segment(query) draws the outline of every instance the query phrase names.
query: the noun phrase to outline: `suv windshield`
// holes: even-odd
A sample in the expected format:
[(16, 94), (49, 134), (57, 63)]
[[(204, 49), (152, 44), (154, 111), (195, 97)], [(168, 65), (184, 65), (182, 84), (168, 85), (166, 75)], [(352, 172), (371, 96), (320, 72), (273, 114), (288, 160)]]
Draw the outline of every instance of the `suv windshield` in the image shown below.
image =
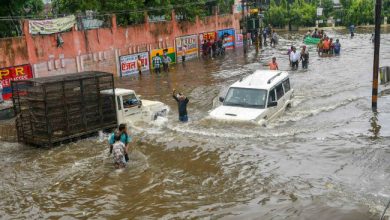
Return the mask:
[(123, 104), (124, 108), (129, 108), (139, 105), (139, 101), (135, 95), (136, 94), (131, 94), (123, 96)]
[(263, 108), (265, 107), (265, 103), (267, 91), (266, 90), (258, 89), (236, 88), (230, 88), (227, 94), (223, 104), (226, 106), (237, 106), (251, 108)]

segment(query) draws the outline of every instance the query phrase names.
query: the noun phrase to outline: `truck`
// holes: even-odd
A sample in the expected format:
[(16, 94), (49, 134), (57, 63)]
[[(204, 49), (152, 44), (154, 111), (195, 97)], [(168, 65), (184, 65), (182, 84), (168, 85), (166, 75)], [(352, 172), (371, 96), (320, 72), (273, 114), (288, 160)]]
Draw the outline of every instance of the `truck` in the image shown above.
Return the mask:
[(40, 146), (52, 146), (91, 136), (102, 130), (111, 130), (117, 127), (121, 123), (130, 124), (139, 121), (149, 121), (154, 120), (161, 116), (168, 114), (169, 108), (163, 103), (156, 101), (142, 100), (134, 91), (129, 89), (115, 88), (113, 75), (110, 73), (93, 71), (30, 79), (11, 82), (12, 94), (12, 98), (14, 109), (18, 142), (31, 145)]
[(134, 90), (120, 88), (116, 88), (113, 90), (106, 90), (102, 91), (102, 94), (110, 96), (115, 94), (115, 99), (116, 115), (118, 123), (119, 124), (123, 123), (128, 124), (133, 124), (141, 121), (145, 122), (149, 122), (155, 120), (159, 117), (166, 117), (169, 112), (169, 107), (163, 103), (158, 101), (142, 100), (141, 97), (136, 94)]

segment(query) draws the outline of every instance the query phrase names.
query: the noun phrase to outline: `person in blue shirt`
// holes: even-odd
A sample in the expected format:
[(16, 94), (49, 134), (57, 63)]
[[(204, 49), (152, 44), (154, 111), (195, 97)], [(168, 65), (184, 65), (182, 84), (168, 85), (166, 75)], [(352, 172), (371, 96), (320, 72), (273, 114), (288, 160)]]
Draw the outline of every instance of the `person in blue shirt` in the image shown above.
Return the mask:
[(173, 98), (177, 101), (178, 105), (179, 115), (179, 120), (182, 122), (187, 122), (188, 120), (187, 109), (187, 105), (189, 101), (190, 100), (181, 93), (178, 93), (178, 95), (175, 89), (173, 91)]
[(350, 34), (351, 34), (351, 38), (354, 37), (355, 27), (352, 23), (349, 28)]
[[(120, 133), (120, 140), (125, 146), (125, 159), (127, 163), (129, 161), (128, 152), (129, 148), (129, 144), (132, 140), (131, 136), (129, 136), (127, 132), (127, 128), (126, 124), (120, 124), (118, 128), (118, 132)], [(112, 153), (113, 145), (115, 142), (115, 133), (116, 132), (112, 133), (109, 139), (110, 150), (110, 154)]]
[(340, 53), (341, 48), (341, 44), (339, 43), (339, 39), (336, 39), (336, 41), (333, 46), (334, 52), (335, 55), (339, 55)]

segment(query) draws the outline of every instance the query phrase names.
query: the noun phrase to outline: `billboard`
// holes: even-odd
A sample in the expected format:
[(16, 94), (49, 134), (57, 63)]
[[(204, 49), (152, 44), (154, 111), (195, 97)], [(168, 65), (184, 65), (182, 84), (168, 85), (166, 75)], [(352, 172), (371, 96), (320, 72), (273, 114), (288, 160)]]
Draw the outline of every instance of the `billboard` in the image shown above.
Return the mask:
[(142, 65), (142, 69), (141, 67), (142, 72), (147, 71), (149, 71), (150, 67), (149, 66), (150, 62), (149, 60), (149, 56), (148, 52), (142, 52), (140, 53), (132, 54), (128, 55), (120, 56), (119, 60), (120, 62), (120, 77), (127, 76), (138, 73), (137, 62), (138, 56), (140, 56), (141, 61)]
[(234, 49), (235, 37), (235, 30), (233, 29), (227, 29), (223, 30), (219, 30), (218, 33), (218, 38), (223, 40), (224, 44), (224, 47), (227, 49)]
[(243, 46), (243, 34), (236, 34), (235, 37), (235, 45), (236, 47), (240, 47)]
[(202, 48), (203, 48), (204, 42), (206, 39), (206, 43), (209, 39), (212, 42), (214, 42), (214, 40), (217, 40), (217, 33), (215, 32), (206, 32), (204, 33), (200, 33), (199, 36), (200, 51), (203, 52)]
[(162, 56), (165, 49), (167, 52), (167, 56), (171, 59), (171, 63), (169, 64), (176, 63), (176, 58), (175, 49), (172, 47), (168, 47), (170, 48), (162, 49), (156, 49), (152, 50), (150, 55), (151, 67), (154, 68), (153, 63), (153, 61), (152, 63), (154, 57), (158, 55), (156, 54), (159, 53), (159, 55), (162, 59)]
[(184, 44), (187, 48), (186, 57), (186, 59), (190, 59), (197, 58), (198, 56), (198, 44), (197, 35), (190, 35), (186, 36), (176, 37), (176, 54), (178, 59), (177, 63), (183, 61), (179, 58), (181, 57), (183, 53), (182, 50)]
[(22, 65), (13, 67), (8, 67), (0, 69), (0, 78), (3, 88), (3, 99), (7, 100), (11, 98), (12, 96), (11, 81), (24, 80), (30, 79), (33, 78), (32, 67), (28, 64), (24, 64), (26, 65)]

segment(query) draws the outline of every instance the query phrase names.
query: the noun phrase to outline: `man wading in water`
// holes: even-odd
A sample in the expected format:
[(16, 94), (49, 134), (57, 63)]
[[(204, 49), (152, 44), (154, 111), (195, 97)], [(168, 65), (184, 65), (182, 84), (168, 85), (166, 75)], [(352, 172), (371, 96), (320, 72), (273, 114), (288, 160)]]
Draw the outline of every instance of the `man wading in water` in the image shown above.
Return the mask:
[(189, 101), (190, 100), (181, 93), (178, 93), (178, 95), (175, 89), (173, 91), (173, 98), (177, 101), (178, 105), (179, 115), (179, 120), (182, 122), (187, 122), (188, 120), (187, 109), (187, 105)]
[(109, 139), (110, 152), (109, 153), (111, 154), (113, 150), (113, 146), (116, 141), (115, 138), (115, 134), (116, 132), (121, 135), (119, 141), (123, 143), (125, 147), (124, 155), (126, 163), (127, 162), (129, 161), (128, 153), (129, 149), (129, 144), (132, 140), (131, 136), (129, 136), (127, 132), (127, 128), (126, 124), (120, 124), (117, 131), (112, 134)]

